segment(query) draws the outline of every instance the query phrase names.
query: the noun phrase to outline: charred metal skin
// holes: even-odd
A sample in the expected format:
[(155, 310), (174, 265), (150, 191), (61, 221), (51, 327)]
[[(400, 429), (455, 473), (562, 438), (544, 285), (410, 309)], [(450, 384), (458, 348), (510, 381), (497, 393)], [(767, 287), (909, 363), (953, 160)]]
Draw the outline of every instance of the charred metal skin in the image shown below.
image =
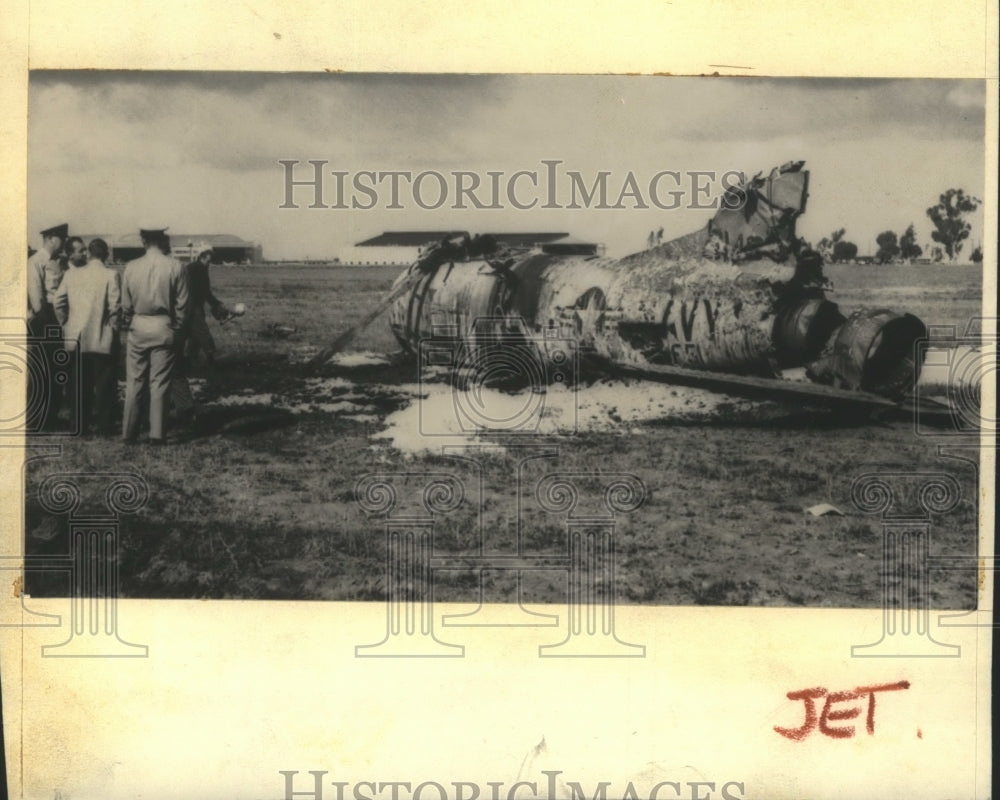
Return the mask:
[(672, 369), (780, 379), (782, 369), (803, 368), (811, 381), (834, 389), (867, 392), (895, 400), (909, 394), (920, 373), (913, 344), (927, 332), (917, 317), (885, 310), (857, 312), (846, 318), (829, 298), (820, 257), (802, 246), (795, 234), (795, 221), (805, 208), (809, 178), (801, 162), (792, 162), (729, 190), (720, 209), (704, 229), (620, 260), (566, 253), (503, 249), (488, 237), (441, 242), (396, 281), (389, 323), (403, 348), (416, 353), (424, 340), (465, 346), (532, 341), (544, 359), (548, 340), (574, 341), (582, 358), (660, 376)]

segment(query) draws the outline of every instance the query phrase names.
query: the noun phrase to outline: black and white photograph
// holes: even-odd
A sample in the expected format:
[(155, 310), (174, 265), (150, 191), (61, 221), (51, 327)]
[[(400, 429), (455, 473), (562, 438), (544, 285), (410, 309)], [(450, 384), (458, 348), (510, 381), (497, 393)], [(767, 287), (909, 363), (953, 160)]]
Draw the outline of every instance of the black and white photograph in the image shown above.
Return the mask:
[(904, 11), (883, 0), (836, 9), (738, 2), (538, 5), (194, 3), (101, 2), (84, 9), (31, 0), (7, 5), (27, 34), (0, 51), (18, 79), (0, 85), (7, 113), (0, 134), (5, 169), (0, 385), (0, 656), (5, 794), (35, 800), (242, 798), (246, 800), (712, 800), (989, 797), (994, 566), (996, 319), (996, 2), (945, 8), (918, 0)]
[[(39, 71), (29, 77), (29, 201), (31, 313), (39, 348), (66, 347), (65, 384), (31, 385), (38, 441), (60, 443), (61, 455), (26, 464), (26, 554), (49, 558), (70, 553), (70, 519), (105, 503), (102, 476), (118, 472), (141, 476), (117, 528), (114, 559), (121, 597), (385, 601), (401, 576), (387, 573), (386, 517), (415, 514), (434, 521), (407, 591), (449, 602), (545, 605), (567, 603), (567, 549), (610, 548), (587, 584), (604, 599), (625, 604), (878, 607), (885, 591), (906, 605), (921, 588), (885, 571), (878, 474), (900, 473), (893, 513), (922, 514), (931, 525), (925, 602), (936, 608), (975, 609), (978, 505), (976, 451), (940, 453), (941, 443), (978, 442), (979, 382), (992, 369), (982, 350), (984, 84), (980, 81), (370, 74), (349, 75)], [(576, 541), (566, 520), (603, 514), (615, 520), (607, 539)], [(33, 595), (69, 593), (66, 571), (40, 568), (25, 577)], [(67, 506), (61, 475), (100, 475)], [(432, 508), (423, 492), (437, 475), (448, 501)], [(620, 509), (604, 504), (605, 490), (627, 494)]]

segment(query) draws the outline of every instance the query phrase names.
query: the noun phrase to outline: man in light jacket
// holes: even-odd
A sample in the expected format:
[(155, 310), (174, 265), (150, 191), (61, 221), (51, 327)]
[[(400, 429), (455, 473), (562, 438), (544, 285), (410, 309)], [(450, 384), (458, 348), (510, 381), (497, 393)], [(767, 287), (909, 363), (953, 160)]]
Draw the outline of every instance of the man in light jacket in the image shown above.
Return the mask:
[(81, 432), (85, 432), (93, 425), (98, 431), (108, 432), (112, 423), (117, 399), (116, 369), (117, 365), (117, 328), (120, 312), (120, 274), (104, 265), (110, 253), (107, 243), (99, 238), (91, 241), (88, 248), (90, 258), (84, 265), (71, 267), (62, 280), (54, 296), (55, 315), (62, 326), (66, 350), (78, 352), (79, 380), (72, 382), (78, 388), (79, 396), (71, 398), (80, 414)]
[(128, 332), (126, 355), (126, 386), (123, 439), (130, 443), (138, 439), (140, 419), (140, 399), (148, 386), (149, 400), (150, 444), (164, 444), (167, 397), (176, 358), (176, 340), (185, 323), (188, 303), (188, 289), (186, 275), (180, 262), (169, 256), (170, 248), (165, 228), (146, 228), (139, 231), (147, 254), (127, 264), (122, 279), (122, 325)]

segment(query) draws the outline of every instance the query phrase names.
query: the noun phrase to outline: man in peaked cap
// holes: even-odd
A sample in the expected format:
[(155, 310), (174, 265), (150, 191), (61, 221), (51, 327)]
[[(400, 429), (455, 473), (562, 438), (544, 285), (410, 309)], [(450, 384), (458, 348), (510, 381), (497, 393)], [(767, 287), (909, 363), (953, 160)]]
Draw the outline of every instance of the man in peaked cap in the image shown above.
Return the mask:
[[(28, 259), (28, 318), (29, 328), (37, 320), (42, 324), (55, 324), (54, 314), (49, 317), (46, 313), (46, 304), (51, 308), (52, 297), (46, 288), (56, 276), (56, 272), (59, 268), (58, 257), (68, 236), (68, 224), (61, 224), (41, 231), (42, 247)], [(58, 287), (57, 283), (51, 290), (52, 296)], [(50, 268), (50, 262), (55, 262), (55, 266)]]
[(29, 372), (29, 408), (38, 408), (37, 402), (44, 400), (39, 418), (29, 421), (29, 427), (33, 430), (52, 432), (60, 406), (61, 388), (54, 380), (55, 373), (52, 348), (42, 348), (41, 342), (45, 340), (49, 330), (58, 326), (53, 306), (54, 296), (62, 277), (62, 267), (58, 258), (68, 237), (68, 224), (64, 223), (41, 230), (42, 247), (28, 259), (27, 290), (28, 297), (27, 322), (36, 359), (42, 358), (50, 367), (45, 381)]
[(122, 278), (122, 324), (128, 335), (126, 354), (126, 384), (123, 437), (126, 442), (135, 442), (139, 434), (141, 397), (148, 386), (149, 400), (150, 444), (164, 444), (167, 397), (176, 358), (176, 342), (185, 323), (188, 304), (188, 287), (185, 272), (180, 262), (169, 256), (170, 248), (165, 226), (140, 228), (140, 237), (146, 251), (145, 255), (127, 264)]

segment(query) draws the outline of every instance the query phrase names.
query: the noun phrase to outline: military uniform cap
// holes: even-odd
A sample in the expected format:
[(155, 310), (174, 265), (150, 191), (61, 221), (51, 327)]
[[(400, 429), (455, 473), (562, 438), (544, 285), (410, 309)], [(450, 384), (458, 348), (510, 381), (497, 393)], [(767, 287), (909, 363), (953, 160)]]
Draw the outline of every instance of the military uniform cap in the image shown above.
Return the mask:
[(166, 233), (169, 228), (165, 226), (148, 225), (150, 226), (141, 226), (139, 229), (140, 235), (146, 236), (147, 235), (161, 235)]
[(43, 237), (58, 236), (65, 240), (68, 236), (68, 223), (63, 223), (43, 230), (40, 232)]

